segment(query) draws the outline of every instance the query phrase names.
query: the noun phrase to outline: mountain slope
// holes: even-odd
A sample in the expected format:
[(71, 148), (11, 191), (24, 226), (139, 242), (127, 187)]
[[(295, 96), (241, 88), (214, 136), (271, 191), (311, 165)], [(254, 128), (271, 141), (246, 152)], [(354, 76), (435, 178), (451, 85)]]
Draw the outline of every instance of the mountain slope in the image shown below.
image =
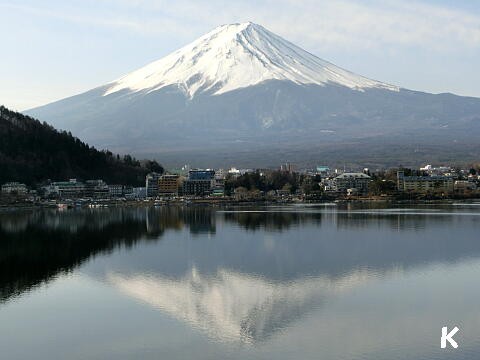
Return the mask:
[[(122, 159), (114, 157), (110, 151), (99, 151), (82, 142), (68, 133), (57, 131), (48, 125), (0, 106), (0, 184), (11, 181), (18, 181), (31, 184), (49, 179), (56, 180), (63, 180), (71, 178), (90, 179), (101, 178), (110, 183), (133, 184), (142, 184), (149, 169), (141, 166), (139, 162), (127, 156)], [(152, 162), (147, 165), (152, 166)]]
[(480, 99), (445, 94), (435, 95), (408, 90), (365, 78), (342, 69), (305, 51), (258, 25), (247, 23), (222, 26), (168, 56), (110, 83), (81, 94), (27, 112), (50, 122), (57, 127), (71, 131), (95, 145), (125, 152), (178, 155), (178, 162), (190, 161), (200, 149), (209, 149), (211, 154), (230, 151), (241, 152), (256, 151), (259, 144), (265, 150), (282, 147), (286, 152), (274, 162), (294, 158), (291, 149), (295, 148), (297, 158), (318, 143), (346, 143), (359, 139), (372, 138), (378, 145), (386, 136), (402, 142), (415, 138), (417, 142), (459, 144), (480, 135)]

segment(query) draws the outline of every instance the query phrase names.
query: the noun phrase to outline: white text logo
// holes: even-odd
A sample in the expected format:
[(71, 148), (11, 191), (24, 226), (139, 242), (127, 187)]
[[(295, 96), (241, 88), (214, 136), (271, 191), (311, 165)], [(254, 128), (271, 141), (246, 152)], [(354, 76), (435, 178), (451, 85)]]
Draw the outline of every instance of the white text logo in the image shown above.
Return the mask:
[(447, 346), (447, 340), (454, 349), (458, 348), (458, 344), (457, 343), (453, 338), (453, 337), (459, 330), (459, 328), (455, 326), (449, 333), (447, 327), (442, 327), (441, 346), (442, 349), (445, 349)]

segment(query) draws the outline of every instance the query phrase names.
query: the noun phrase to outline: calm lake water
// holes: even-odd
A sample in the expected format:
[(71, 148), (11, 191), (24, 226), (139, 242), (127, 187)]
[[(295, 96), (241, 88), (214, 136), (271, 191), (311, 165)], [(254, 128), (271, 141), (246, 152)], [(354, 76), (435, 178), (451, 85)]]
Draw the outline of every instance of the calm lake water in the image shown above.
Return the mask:
[[(362, 207), (333, 205), (218, 209), (194, 207), (152, 208), (17, 212), (0, 214), (0, 359), (370, 359), (479, 359), (480, 353), (480, 204), (430, 205), (389, 209), (379, 204)], [(441, 327), (457, 325), (461, 330), (455, 337), (459, 349), (440, 350)]]

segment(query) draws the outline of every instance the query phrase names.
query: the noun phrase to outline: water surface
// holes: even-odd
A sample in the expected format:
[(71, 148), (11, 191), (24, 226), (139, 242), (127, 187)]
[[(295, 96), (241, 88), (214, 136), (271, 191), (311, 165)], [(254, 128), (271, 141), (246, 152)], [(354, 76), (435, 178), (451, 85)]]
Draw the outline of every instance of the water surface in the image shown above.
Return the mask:
[[(0, 214), (0, 348), (4, 359), (372, 359), (478, 359), (480, 352), (480, 240), (479, 233), (480, 207), (477, 203), (393, 208), (376, 205), (339, 205), (232, 208), (175, 207), (16, 212)], [(441, 326), (461, 328), (455, 338), (461, 346), (456, 350), (440, 350)]]

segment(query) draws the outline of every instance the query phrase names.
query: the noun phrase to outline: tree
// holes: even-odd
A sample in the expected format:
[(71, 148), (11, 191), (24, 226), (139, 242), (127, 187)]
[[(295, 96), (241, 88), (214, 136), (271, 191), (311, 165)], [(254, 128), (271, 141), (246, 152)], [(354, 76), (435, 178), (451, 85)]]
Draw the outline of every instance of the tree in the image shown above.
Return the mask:
[(394, 192), (396, 188), (396, 184), (394, 181), (378, 178), (374, 178), (369, 184), (369, 192), (373, 195), (377, 195), (388, 194)]
[[(124, 156), (123, 161), (108, 150), (99, 151), (78, 139), (68, 132), (56, 130), (49, 125), (19, 113), (0, 107), (0, 183), (11, 181), (19, 181), (31, 186), (48, 179), (57, 180), (64, 180), (69, 178), (88, 179), (102, 179), (109, 183), (119, 183), (133, 185), (139, 185), (144, 183), (144, 178), (148, 170), (140, 166), (140, 163), (129, 155)], [(151, 165), (157, 169), (162, 168), (156, 161)]]
[(145, 164), (145, 168), (150, 172), (154, 172), (162, 174), (164, 171), (164, 169), (157, 161), (153, 160), (147, 160)]
[(312, 193), (320, 190), (320, 188), (317, 181), (313, 178), (309, 176), (305, 176), (302, 181), (301, 186), (302, 193), (308, 195)]

